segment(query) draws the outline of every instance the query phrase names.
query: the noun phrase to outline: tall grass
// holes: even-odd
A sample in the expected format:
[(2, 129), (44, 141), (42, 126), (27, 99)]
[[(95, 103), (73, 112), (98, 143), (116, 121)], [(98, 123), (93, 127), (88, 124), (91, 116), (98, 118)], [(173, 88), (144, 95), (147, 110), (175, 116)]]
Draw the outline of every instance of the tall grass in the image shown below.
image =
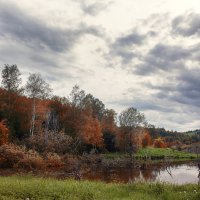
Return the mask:
[(53, 200), (63, 200), (67, 199), (72, 200), (118, 200), (120, 199), (125, 200), (129, 200), (133, 199), (138, 200), (174, 200), (172, 199), (181, 200), (200, 200), (200, 191), (197, 185), (184, 185), (180, 186), (170, 185), (162, 183), (145, 183), (123, 184), (107, 184), (100, 182), (79, 181), (69, 180), (63, 181), (59, 180), (38, 178), (30, 176), (19, 177), (18, 175), (13, 177), (0, 177), (0, 200), (12, 200), (16, 199), (21, 200), (37, 200), (35, 199), (42, 200), (46, 199)]

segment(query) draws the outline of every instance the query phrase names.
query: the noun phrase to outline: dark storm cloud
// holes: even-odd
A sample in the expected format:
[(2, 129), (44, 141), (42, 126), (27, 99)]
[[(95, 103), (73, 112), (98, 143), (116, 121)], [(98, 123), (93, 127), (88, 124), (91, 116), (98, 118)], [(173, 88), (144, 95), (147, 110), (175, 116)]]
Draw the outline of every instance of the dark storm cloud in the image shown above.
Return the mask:
[[(161, 105), (157, 105), (153, 100), (149, 98), (145, 99), (146, 98), (136, 100), (134, 96), (132, 96), (132, 92), (131, 94), (129, 90), (129, 95), (130, 95), (129, 99), (126, 98), (115, 101), (108, 102), (106, 103), (119, 106), (134, 107), (138, 109), (143, 111), (147, 111), (152, 110), (152, 111), (169, 112), (175, 112), (173, 108), (168, 107)], [(134, 90), (133, 93), (135, 92)]]
[(154, 46), (148, 53), (144, 58), (142, 61), (143, 63), (136, 66), (135, 73), (141, 75), (148, 75), (157, 71), (163, 70), (164, 71), (169, 70), (180, 69), (184, 69), (185, 66), (184, 61), (192, 55), (192, 51), (191, 48), (185, 48), (179, 45), (173, 45), (175, 46), (170, 45), (166, 45), (161, 43)]
[[(14, 46), (13, 45), (13, 49), (10, 45), (10, 48), (0, 48), (0, 66), (4, 66), (4, 64), (15, 64), (20, 68), (18, 69), (22, 70), (27, 73), (27, 72), (31, 72), (31, 73), (35, 72), (39, 72), (43, 74), (43, 75), (48, 73), (52, 76), (56, 76), (60, 78), (62, 74), (57, 75), (57, 71), (59, 71), (59, 67), (57, 66), (58, 62), (58, 58), (55, 56), (43, 53), (40, 53), (42, 54), (36, 52), (30, 51), (27, 49), (20, 49), (20, 47)], [(64, 75), (67, 76), (66, 74), (70, 74), (68, 72)]]
[(171, 97), (172, 99), (177, 101), (181, 103), (195, 106), (199, 107), (200, 105), (200, 78), (199, 80), (200, 69), (194, 69), (192, 70), (186, 70), (181, 73), (180, 76), (177, 77), (177, 79), (179, 83), (175, 89), (176, 89), (174, 93), (175, 95)]
[(146, 35), (140, 34), (138, 33), (134, 31), (134, 32), (131, 33), (117, 38), (114, 44), (114, 46), (118, 46), (123, 47), (135, 45), (140, 45), (144, 42), (145, 36)]
[(173, 109), (169, 107), (167, 107), (163, 105), (159, 105), (155, 102), (154, 101), (153, 99), (144, 99), (136, 101), (133, 100), (132, 106), (138, 108), (140, 110), (145, 111), (150, 110), (154, 111), (167, 112), (174, 112), (174, 109)]
[(159, 60), (166, 60), (175, 61), (183, 59), (188, 57), (189, 55), (190, 57), (190, 52), (186, 49), (185, 49), (181, 46), (172, 46), (161, 44), (157, 44), (154, 48), (150, 50), (150, 55), (154, 56), (159, 58)]
[(93, 27), (89, 27), (82, 24), (76, 29), (70, 30), (72, 29), (64, 30), (48, 26), (40, 20), (32, 17), (23, 12), (18, 8), (16, 6), (0, 3), (0, 35), (5, 38), (10, 38), (18, 41), (32, 48), (43, 49), (47, 48), (53, 51), (57, 52), (61, 52), (70, 49), (77, 41), (82, 35), (87, 34), (91, 34), (97, 36), (101, 35), (100, 31)]
[[(159, 111), (159, 113), (166, 113), (167, 115), (172, 113), (178, 115), (173, 119), (176, 124), (181, 119), (176, 117), (182, 117), (181, 113), (188, 114), (193, 116), (197, 114), (194, 113), (199, 113), (200, 109), (200, 78), (199, 80), (200, 69), (196, 68), (197, 69), (190, 69), (179, 70), (177, 74), (176, 73), (171, 76), (175, 75), (175, 79), (170, 76), (167, 81), (160, 84), (155, 85), (147, 82), (140, 88), (149, 88), (148, 92), (151, 91), (151, 96), (146, 96), (148, 97), (143, 96), (143, 98), (138, 98), (137, 94), (135, 89), (129, 89), (126, 94), (126, 98), (120, 100), (112, 103), (117, 105), (130, 107), (131, 106), (135, 107), (142, 111)], [(173, 120), (169, 117), (169, 121)], [(188, 119), (184, 119), (187, 121), (188, 123)]]
[(20, 68), (20, 66), (26, 68), (42, 70), (50, 71), (52, 69), (58, 68), (59, 59), (57, 55), (58, 54), (53, 53), (50, 51), (37, 51), (34, 49), (29, 48), (20, 43), (15, 41), (14, 39), (10, 41), (0, 37), (1, 46), (0, 51), (0, 65), (9, 64), (17, 64)]
[(172, 29), (173, 33), (179, 34), (183, 36), (187, 36), (198, 35), (199, 37), (200, 33), (200, 14), (192, 13), (187, 13), (189, 14), (182, 15), (175, 18), (172, 22)]
[(136, 54), (135, 54), (131, 51), (126, 50), (119, 48), (120, 49), (115, 48), (117, 49), (111, 51), (111, 54), (116, 56), (121, 57), (122, 60), (122, 64), (127, 64), (132, 61), (133, 58), (137, 56)]
[[(176, 74), (175, 81), (169, 84), (164, 84), (157, 86), (159, 85), (146, 84), (146, 86), (155, 91), (155, 97), (159, 98), (160, 99), (166, 99), (172, 102), (175, 102), (187, 105), (191, 107), (199, 107), (200, 105), (200, 78), (199, 80), (200, 68), (195, 68), (197, 69), (189, 69), (191, 70), (186, 69), (181, 71), (180, 70), (177, 76)], [(170, 80), (167, 81), (170, 82)]]
[(127, 64), (131, 62), (133, 58), (138, 56), (137, 53), (134, 52), (136, 46), (139, 46), (143, 44), (146, 38), (146, 36), (142, 34), (136, 33), (138, 32), (134, 30), (130, 33), (125, 35), (123, 35), (117, 38), (116, 39), (110, 46), (110, 55), (111, 57), (114, 56), (120, 57), (122, 60), (122, 64)]

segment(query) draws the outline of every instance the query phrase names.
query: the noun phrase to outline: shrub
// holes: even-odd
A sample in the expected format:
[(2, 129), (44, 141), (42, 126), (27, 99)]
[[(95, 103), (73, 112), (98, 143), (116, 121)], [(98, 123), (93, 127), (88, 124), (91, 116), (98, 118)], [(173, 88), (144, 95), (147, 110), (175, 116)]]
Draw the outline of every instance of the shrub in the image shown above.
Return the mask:
[(23, 159), (25, 155), (25, 149), (21, 147), (13, 145), (14, 144), (8, 144), (10, 145), (3, 144), (5, 145), (0, 146), (0, 166), (5, 167), (15, 167), (13, 166), (21, 160), (19, 159)]
[(167, 145), (166, 144), (163, 140), (162, 138), (157, 138), (159, 139), (155, 139), (154, 143), (154, 147), (159, 148), (166, 148)]
[(17, 168), (30, 169), (40, 169), (44, 167), (45, 165), (45, 163), (42, 157), (35, 151), (28, 151), (23, 147), (17, 146), (13, 144), (5, 145), (7, 144), (0, 146), (0, 166), (3, 167)]
[(29, 150), (31, 151), (26, 152), (25, 156), (21, 159), (19, 161), (16, 165), (13, 166), (17, 168), (22, 168), (28, 170), (39, 169), (43, 169), (45, 166), (45, 162), (41, 156), (35, 151), (33, 150)]
[(46, 152), (52, 152), (60, 154), (63, 154), (69, 152), (71, 148), (71, 145), (73, 141), (71, 137), (67, 135), (62, 132), (49, 132), (48, 135), (48, 140), (46, 140), (44, 131), (34, 135), (26, 139), (26, 141), (25, 141), (28, 148), (33, 149), (41, 153)]
[(62, 156), (62, 160), (65, 164), (65, 168), (68, 172), (69, 171), (73, 169), (79, 165), (79, 161), (78, 158), (70, 154), (64, 154), (66, 155)]
[(47, 167), (62, 167), (64, 164), (61, 159), (59, 155), (55, 153), (48, 153), (46, 157), (48, 157), (46, 159), (46, 163)]

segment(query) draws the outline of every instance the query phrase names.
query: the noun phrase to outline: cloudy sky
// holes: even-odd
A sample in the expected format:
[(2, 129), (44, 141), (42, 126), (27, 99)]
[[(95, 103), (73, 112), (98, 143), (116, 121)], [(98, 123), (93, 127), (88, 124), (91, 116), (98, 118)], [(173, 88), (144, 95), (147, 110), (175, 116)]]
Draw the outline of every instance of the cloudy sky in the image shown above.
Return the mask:
[(136, 107), (144, 113), (151, 124), (169, 129), (182, 131), (200, 128), (200, 14), (200, 4), (199, 0), (110, 0), (34, 0), (30, 1), (24, 0), (0, 0), (0, 66), (7, 64), (17, 64), (23, 75), (24, 83), (30, 73), (41, 73), (46, 80), (50, 83), (56, 95), (67, 96), (74, 85), (78, 84), (81, 88), (97, 97), (105, 103), (106, 107), (115, 109), (118, 113), (124, 109), (131, 106)]

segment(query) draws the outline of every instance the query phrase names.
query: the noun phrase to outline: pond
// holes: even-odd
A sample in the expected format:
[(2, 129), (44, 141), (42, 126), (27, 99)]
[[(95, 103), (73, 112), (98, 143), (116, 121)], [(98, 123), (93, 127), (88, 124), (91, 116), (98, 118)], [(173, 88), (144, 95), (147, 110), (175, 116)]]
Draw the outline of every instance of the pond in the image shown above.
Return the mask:
[(146, 165), (141, 168), (122, 167), (104, 167), (100, 166), (87, 169), (89, 170), (85, 170), (82, 174), (83, 179), (90, 180), (98, 180), (103, 181), (108, 183), (111, 182), (118, 182), (129, 183), (138, 181), (157, 182), (157, 181), (161, 182), (165, 182), (175, 184), (179, 184), (196, 183), (196, 185), (199, 181), (199, 176), (198, 178), (199, 173), (197, 165), (197, 163), (183, 163), (179, 164), (158, 164)]

